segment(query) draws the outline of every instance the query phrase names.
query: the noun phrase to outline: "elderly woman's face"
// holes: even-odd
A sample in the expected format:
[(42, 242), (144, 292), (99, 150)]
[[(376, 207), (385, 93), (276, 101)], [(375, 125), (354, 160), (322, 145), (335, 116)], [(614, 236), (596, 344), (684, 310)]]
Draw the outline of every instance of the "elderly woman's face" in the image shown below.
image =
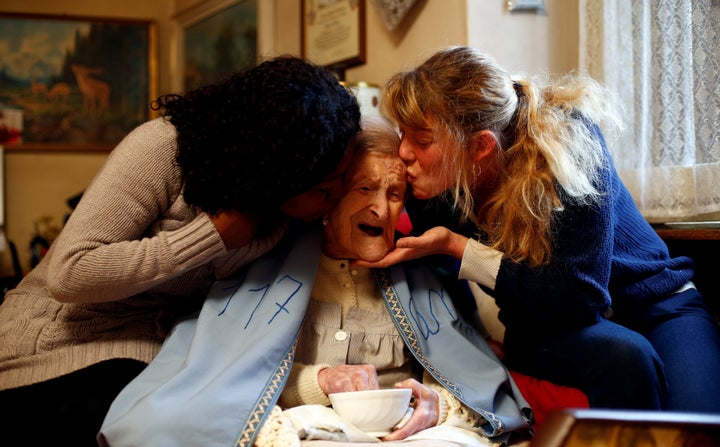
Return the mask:
[(403, 208), (406, 188), (406, 168), (402, 160), (395, 154), (367, 152), (352, 169), (346, 192), (329, 215), (324, 235), (323, 253), (332, 258), (360, 259), (371, 261), (379, 260), (393, 248), (395, 229)]

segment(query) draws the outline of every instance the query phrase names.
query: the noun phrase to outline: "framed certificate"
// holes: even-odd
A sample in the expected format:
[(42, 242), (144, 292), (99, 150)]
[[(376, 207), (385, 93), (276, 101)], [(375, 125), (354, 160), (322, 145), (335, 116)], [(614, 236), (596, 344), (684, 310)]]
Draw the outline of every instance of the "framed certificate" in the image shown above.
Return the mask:
[(365, 14), (365, 0), (301, 0), (301, 33), (302, 57), (316, 64), (334, 69), (341, 72), (348, 68), (365, 63), (366, 39)]

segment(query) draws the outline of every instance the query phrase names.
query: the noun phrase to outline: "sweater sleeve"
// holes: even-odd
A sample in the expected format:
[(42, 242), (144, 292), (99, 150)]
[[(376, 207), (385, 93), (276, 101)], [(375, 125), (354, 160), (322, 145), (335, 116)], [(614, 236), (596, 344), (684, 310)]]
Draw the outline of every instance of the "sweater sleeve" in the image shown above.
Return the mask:
[(280, 397), (280, 405), (284, 408), (290, 408), (302, 405), (311, 404), (318, 404), (326, 406), (330, 405), (329, 399), (320, 387), (318, 379), (318, 373), (323, 369), (329, 367), (329, 365), (323, 364), (308, 365), (297, 362), (295, 362), (288, 377), (286, 384)]
[(473, 281), (490, 289), (494, 289), (503, 254), (499, 251), (489, 247), (473, 239), (469, 239), (463, 254), (459, 274), (459, 278)]
[(506, 327), (529, 332), (557, 328), (582, 327), (596, 323), (609, 308), (611, 301), (608, 289), (613, 252), (613, 225), (609, 203), (613, 198), (605, 195), (596, 206), (568, 206), (562, 211), (555, 240), (555, 250), (550, 264), (537, 267), (504, 259), (500, 267), (495, 288), (491, 293), (500, 309), (499, 317)]
[(110, 301), (122, 299), (151, 288), (226, 253), (225, 246), (207, 215), (187, 206), (181, 198), (181, 181), (179, 169), (175, 162), (176, 145), (174, 126), (160, 118), (141, 125), (129, 134), (109, 156), (104, 166), (84, 193), (83, 197), (49, 252), (48, 288), (55, 298), (61, 301), (89, 302)]
[(440, 400), (439, 416), (437, 425), (446, 424), (472, 431), (480, 434), (484, 434), (482, 427), (487, 421), (479, 414), (459, 401), (453, 394), (448, 391), (441, 385), (429, 374), (425, 372), (423, 378), (424, 384), (438, 393)]

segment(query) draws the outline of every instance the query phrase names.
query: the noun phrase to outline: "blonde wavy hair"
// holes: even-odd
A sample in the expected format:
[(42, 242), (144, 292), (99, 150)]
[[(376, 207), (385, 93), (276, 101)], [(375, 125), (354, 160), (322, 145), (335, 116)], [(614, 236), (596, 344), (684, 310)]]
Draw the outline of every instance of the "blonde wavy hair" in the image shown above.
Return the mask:
[[(437, 52), (415, 69), (394, 74), (383, 88), (381, 107), (382, 113), (401, 126), (416, 129), (432, 126), (436, 139), (443, 149), (443, 175), (453, 182), (452, 205), (460, 211), (463, 220), (477, 220), (479, 229), (486, 234), (492, 246), (504, 252), (506, 258), (536, 266), (548, 264), (552, 258), (554, 214), (563, 210), (563, 199), (591, 205), (602, 196), (596, 188), (598, 177), (605, 162), (605, 154), (589, 123), (599, 124), (607, 132), (621, 130), (617, 103), (611, 93), (589, 77), (575, 73), (563, 76), (554, 82), (541, 78), (514, 79), (489, 56), (469, 47), (448, 47)], [(492, 131), (498, 144), (499, 187), (481, 203), (476, 203), (472, 193), (472, 184), (478, 174), (470, 148), (474, 137), (484, 130)]]

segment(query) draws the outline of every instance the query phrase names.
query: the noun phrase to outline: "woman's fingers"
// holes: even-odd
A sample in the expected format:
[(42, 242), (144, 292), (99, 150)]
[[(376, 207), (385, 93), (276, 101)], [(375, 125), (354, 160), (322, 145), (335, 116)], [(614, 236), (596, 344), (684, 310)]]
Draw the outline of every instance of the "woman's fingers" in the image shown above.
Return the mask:
[(334, 393), (375, 389), (379, 387), (376, 369), (373, 365), (367, 364), (362, 365), (338, 365), (322, 369), (318, 374), (318, 380), (320, 387), (326, 395)]
[(416, 253), (413, 249), (396, 248), (391, 251), (383, 258), (378, 261), (372, 262), (368, 262), (360, 259), (356, 260), (352, 263), (354, 266), (374, 268), (385, 268), (403, 261), (414, 259), (421, 256)]
[(439, 415), (439, 395), (433, 390), (414, 379), (408, 379), (404, 381), (396, 384), (396, 388), (411, 388), (414, 401), (414, 410), (409, 420), (402, 426), (383, 438), (383, 441), (400, 440), (425, 429), (436, 425)]

